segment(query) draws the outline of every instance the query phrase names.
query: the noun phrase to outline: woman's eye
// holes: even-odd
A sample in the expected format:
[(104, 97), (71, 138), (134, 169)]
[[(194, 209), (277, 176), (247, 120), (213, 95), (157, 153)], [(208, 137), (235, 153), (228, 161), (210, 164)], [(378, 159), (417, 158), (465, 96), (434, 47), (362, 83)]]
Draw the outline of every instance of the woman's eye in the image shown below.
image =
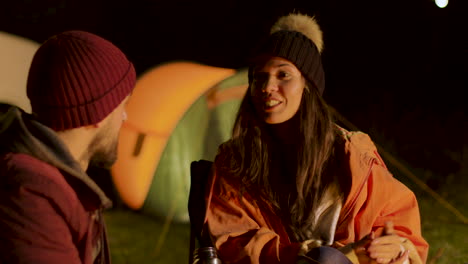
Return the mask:
[(261, 83), (265, 82), (268, 78), (268, 75), (264, 73), (258, 72), (260, 73), (254, 73), (253, 78), (256, 83)]
[(290, 77), (290, 74), (288, 72), (284, 72), (282, 71), (278, 73), (278, 77), (281, 79), (285, 79)]

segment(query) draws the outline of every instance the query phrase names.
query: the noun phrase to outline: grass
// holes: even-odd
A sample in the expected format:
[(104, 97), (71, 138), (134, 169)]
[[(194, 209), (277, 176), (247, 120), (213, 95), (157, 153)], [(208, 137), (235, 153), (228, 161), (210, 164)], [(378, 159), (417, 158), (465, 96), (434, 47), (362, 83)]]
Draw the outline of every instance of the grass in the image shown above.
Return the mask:
[(468, 263), (468, 225), (462, 223), (455, 218), (453, 214), (448, 211), (438, 203), (431, 199), (427, 198), (423, 199), (419, 199), (420, 208), (422, 216), (422, 223), (423, 235), (430, 245), (429, 260), (432, 260), (438, 264)]
[(170, 223), (168, 232), (164, 230), (165, 225), (163, 221), (154, 218), (131, 210), (119, 208), (107, 211), (104, 215), (108, 230), (108, 234), (111, 251), (112, 263), (117, 264), (131, 264), (135, 263), (142, 264), (149, 263), (153, 264), (166, 263), (187, 263), (188, 259), (189, 237), (190, 228), (188, 224), (184, 224)]
[[(468, 224), (463, 222), (462, 220), (444, 206), (428, 195), (418, 195), (419, 204), (422, 218), (422, 225), (423, 235), (430, 245), (429, 260), (433, 260), (432, 264), (450, 264), (455, 263), (468, 264)], [(466, 179), (462, 175), (467, 175), (465, 171), (456, 175), (458, 180), (443, 186), (438, 190), (438, 194), (451, 204), (454, 207), (466, 218), (468, 215), (468, 207), (466, 197)]]
[[(154, 264), (171, 263), (187, 263), (189, 243), (189, 228), (188, 224), (171, 223), (165, 236), (163, 231), (164, 221), (130, 210), (120, 208), (107, 211), (105, 217), (108, 227), (112, 259), (114, 264), (130, 264), (137, 263), (141, 264), (148, 263)], [(433, 260), (432, 264), (448, 264), (459, 263), (464, 264), (468, 263), (468, 225), (462, 223), (455, 218), (453, 214), (429, 196), (422, 196), (418, 198), (422, 217), (422, 224), (423, 234), (430, 245), (429, 260)], [(466, 216), (467, 205), (463, 208), (459, 208)], [(460, 192), (459, 199), (466, 193)], [(436, 257), (439, 253), (440, 257)]]

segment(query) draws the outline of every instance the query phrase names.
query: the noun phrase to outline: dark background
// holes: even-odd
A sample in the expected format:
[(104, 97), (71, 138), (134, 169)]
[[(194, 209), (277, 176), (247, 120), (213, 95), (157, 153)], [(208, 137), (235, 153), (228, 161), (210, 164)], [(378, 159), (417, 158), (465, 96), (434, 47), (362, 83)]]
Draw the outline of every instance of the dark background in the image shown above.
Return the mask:
[(89, 0), (75, 1), (68, 0), (42, 1), (25, 0), (7, 1), (1, 0), (0, 13), (0, 30), (41, 42), (50, 36), (64, 30), (77, 29), (89, 31), (108, 39), (122, 49), (134, 63), (139, 74), (161, 63), (177, 60), (188, 60), (214, 66), (239, 69), (245, 67), (248, 56), (260, 39), (278, 17), (294, 10), (316, 16), (324, 33), (325, 48), (323, 58), (327, 81), (325, 97), (330, 104), (360, 129), (370, 134), (374, 140), (416, 170), (432, 172), (420, 176), (435, 190), (446, 182), (447, 175), (456, 175), (466, 171), (468, 160), (468, 123), (466, 103), (468, 96), (464, 95), (468, 87), (468, 11), (465, 0), (451, 0), (445, 9), (439, 9), (432, 0), (377, 0), (357, 1), (345, 0), (297, 1), (213, 0), (207, 1), (173, 0), (93, 1)]

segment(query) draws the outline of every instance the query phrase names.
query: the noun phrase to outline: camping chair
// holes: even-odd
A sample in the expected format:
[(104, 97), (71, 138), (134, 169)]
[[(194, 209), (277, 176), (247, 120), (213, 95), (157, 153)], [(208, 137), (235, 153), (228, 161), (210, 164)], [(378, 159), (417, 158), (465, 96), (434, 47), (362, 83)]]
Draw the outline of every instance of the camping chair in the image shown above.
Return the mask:
[(194, 250), (198, 248), (213, 246), (208, 230), (204, 222), (206, 210), (205, 201), (205, 191), (213, 162), (206, 160), (191, 161), (190, 171), (191, 181), (188, 204), (188, 208), (190, 223), (190, 231), (189, 264), (192, 264), (194, 260)]

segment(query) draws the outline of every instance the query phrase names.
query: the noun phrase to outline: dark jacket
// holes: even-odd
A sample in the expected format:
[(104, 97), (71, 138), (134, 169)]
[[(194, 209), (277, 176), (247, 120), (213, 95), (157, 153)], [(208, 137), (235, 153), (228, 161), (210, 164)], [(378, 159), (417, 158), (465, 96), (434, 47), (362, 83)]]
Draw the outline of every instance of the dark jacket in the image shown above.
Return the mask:
[(111, 202), (102, 191), (73, 158), (54, 131), (34, 120), (32, 116), (13, 106), (0, 104), (0, 263), (86, 263), (110, 263), (106, 233), (101, 211), (111, 206)]

